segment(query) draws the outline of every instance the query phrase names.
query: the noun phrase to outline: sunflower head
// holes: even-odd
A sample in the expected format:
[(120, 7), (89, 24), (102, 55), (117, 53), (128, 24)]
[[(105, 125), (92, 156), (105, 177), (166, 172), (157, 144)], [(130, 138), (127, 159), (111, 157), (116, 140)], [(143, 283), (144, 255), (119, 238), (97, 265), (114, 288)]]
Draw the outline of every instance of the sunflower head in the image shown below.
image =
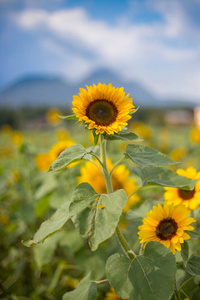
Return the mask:
[(131, 117), (130, 113), (135, 109), (132, 103), (132, 98), (129, 98), (129, 95), (125, 96), (125, 93), (122, 88), (116, 88), (112, 86), (112, 84), (107, 85), (99, 83), (98, 85), (93, 84), (93, 86), (86, 86), (88, 90), (80, 88), (79, 96), (73, 96), (73, 106), (72, 110), (76, 115), (80, 122), (82, 122), (88, 126), (88, 129), (95, 130), (96, 134), (101, 134), (105, 133), (109, 134), (113, 134), (121, 131), (121, 128), (127, 125), (127, 122)]
[[(178, 188), (165, 187), (166, 192), (164, 193), (164, 197), (167, 203), (177, 205), (181, 204), (187, 207), (188, 208), (193, 210), (198, 208), (200, 204), (200, 180), (198, 180), (193, 190), (185, 190)], [(183, 169), (179, 169), (175, 172), (179, 175), (192, 179), (200, 179), (200, 172), (198, 172), (192, 167), (190, 167), (185, 170)]]
[(186, 240), (190, 239), (190, 237), (184, 230), (190, 230), (188, 231), (194, 230), (194, 227), (189, 224), (195, 222), (195, 219), (187, 216), (191, 213), (185, 206), (181, 205), (176, 206), (172, 205), (168, 205), (166, 201), (163, 208), (159, 203), (158, 206), (154, 206), (152, 210), (148, 214), (147, 212), (147, 217), (143, 219), (143, 224), (138, 227), (140, 231), (138, 232), (140, 243), (144, 243), (144, 247), (149, 241), (157, 241), (161, 243), (168, 248), (175, 254), (175, 250), (181, 251), (181, 244)]

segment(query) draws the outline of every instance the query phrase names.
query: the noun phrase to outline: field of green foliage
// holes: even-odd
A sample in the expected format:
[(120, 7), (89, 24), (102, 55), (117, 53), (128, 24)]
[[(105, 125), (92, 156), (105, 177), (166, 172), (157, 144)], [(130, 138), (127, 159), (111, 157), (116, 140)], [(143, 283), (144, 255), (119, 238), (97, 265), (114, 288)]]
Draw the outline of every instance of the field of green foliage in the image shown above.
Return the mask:
[[(0, 249), (0, 298), (7, 300), (33, 300), (46, 299), (55, 300), (62, 299), (64, 294), (74, 290), (82, 279), (90, 273), (91, 278), (98, 284), (98, 300), (120, 299), (110, 287), (109, 283), (105, 279), (105, 265), (108, 258), (113, 254), (122, 252), (121, 248), (115, 235), (101, 243), (95, 251), (91, 251), (87, 241), (81, 236), (71, 220), (66, 219), (63, 211), (56, 220), (55, 229), (52, 235), (52, 229), (44, 238), (38, 237), (38, 243), (34, 244), (36, 238), (35, 234), (43, 222), (51, 217), (66, 201), (70, 201), (76, 186), (83, 181), (99, 187), (104, 184), (98, 174), (94, 170), (84, 159), (74, 163), (73, 168), (69, 166), (58, 172), (47, 172), (50, 166), (58, 157), (63, 150), (75, 144), (81, 144), (87, 149), (93, 146), (93, 135), (86, 131), (83, 126), (79, 127), (74, 121), (63, 120), (59, 122), (53, 113), (49, 113), (48, 126), (17, 131), (5, 124), (1, 127), (0, 138)], [(185, 169), (192, 166), (200, 172), (200, 131), (192, 126), (152, 126), (143, 122), (134, 122), (134, 115), (128, 129), (144, 140), (138, 143), (155, 149), (167, 155), (174, 161), (179, 161), (179, 164), (173, 164), (166, 167), (175, 172), (179, 168)], [(131, 248), (139, 252), (138, 226), (142, 224), (142, 219), (153, 206), (164, 202), (164, 186), (150, 186), (138, 192), (136, 197), (124, 211), (120, 219), (119, 225)], [(124, 168), (119, 169), (116, 175), (116, 188), (123, 188), (128, 192), (129, 188), (128, 183), (139, 186), (141, 180), (133, 171), (134, 163), (129, 160), (124, 160)], [(200, 291), (199, 287), (200, 281), (199, 276), (195, 276), (184, 285), (179, 299), (199, 299)], [(126, 140), (115, 140), (108, 144), (108, 156), (112, 162), (111, 167), (120, 159), (121, 154), (125, 152)], [(194, 255), (200, 255), (200, 248), (199, 237), (188, 242), (189, 247)], [(177, 281), (179, 286), (193, 275), (185, 274), (183, 267), (177, 273)], [(199, 208), (192, 211), (192, 216), (200, 223)], [(176, 253), (176, 262), (180, 263), (180, 253)], [(99, 154), (98, 143), (95, 149), (95, 156)], [(197, 265), (199, 274), (200, 276), (200, 267)]]

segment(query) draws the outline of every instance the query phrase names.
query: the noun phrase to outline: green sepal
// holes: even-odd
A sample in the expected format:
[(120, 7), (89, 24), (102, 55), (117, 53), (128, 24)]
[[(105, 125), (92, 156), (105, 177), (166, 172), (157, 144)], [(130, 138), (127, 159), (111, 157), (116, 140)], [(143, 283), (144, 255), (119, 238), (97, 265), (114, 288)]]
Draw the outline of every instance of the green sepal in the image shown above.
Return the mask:
[(129, 113), (129, 115), (133, 115), (135, 113), (139, 110), (140, 106), (138, 106), (138, 107)]
[(92, 132), (93, 133), (94, 141), (94, 145), (96, 146), (98, 142), (99, 138), (99, 134), (96, 134), (94, 129)]
[(75, 120), (79, 119), (75, 114), (74, 115), (64, 116), (58, 115), (59, 118), (67, 120)]

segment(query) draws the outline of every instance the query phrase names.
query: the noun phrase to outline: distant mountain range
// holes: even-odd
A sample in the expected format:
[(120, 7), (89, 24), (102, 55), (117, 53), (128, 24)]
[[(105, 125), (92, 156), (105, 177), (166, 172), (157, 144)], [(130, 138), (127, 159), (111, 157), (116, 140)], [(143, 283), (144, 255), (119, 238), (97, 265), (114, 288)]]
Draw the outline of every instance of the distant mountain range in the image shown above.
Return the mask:
[(79, 93), (79, 88), (87, 85), (98, 84), (99, 82), (108, 84), (111, 83), (116, 87), (124, 87), (124, 92), (129, 93), (133, 100), (134, 106), (157, 107), (181, 106), (192, 107), (198, 104), (184, 101), (169, 99), (159, 99), (140, 84), (136, 82), (132, 82), (124, 81), (108, 70), (104, 69), (93, 73), (93, 74), (84, 80), (76, 84), (72, 84), (61, 78), (53, 76), (41, 75), (30, 75), (20, 79), (6, 88), (0, 91), (0, 107), (10, 108), (33, 107), (71, 107), (73, 96)]

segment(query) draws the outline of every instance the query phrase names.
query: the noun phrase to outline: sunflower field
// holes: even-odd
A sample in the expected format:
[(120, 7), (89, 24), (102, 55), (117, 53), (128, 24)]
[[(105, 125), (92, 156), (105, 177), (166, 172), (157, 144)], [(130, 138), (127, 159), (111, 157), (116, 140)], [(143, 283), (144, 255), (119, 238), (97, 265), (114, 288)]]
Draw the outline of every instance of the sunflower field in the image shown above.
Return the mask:
[(46, 115), (47, 126), (42, 129), (34, 128), (17, 131), (6, 123), (1, 127), (0, 138), (0, 198), (1, 202), (0, 219), (0, 272), (0, 298), (7, 300), (46, 299), (61, 300), (115, 300), (119, 299), (136, 300), (200, 300), (200, 129), (194, 124), (177, 126), (153, 125), (133, 119), (142, 108), (136, 108), (132, 99), (123, 89), (100, 83), (80, 90), (79, 94), (73, 97), (71, 114), (67, 116), (57, 109), (49, 109)]

